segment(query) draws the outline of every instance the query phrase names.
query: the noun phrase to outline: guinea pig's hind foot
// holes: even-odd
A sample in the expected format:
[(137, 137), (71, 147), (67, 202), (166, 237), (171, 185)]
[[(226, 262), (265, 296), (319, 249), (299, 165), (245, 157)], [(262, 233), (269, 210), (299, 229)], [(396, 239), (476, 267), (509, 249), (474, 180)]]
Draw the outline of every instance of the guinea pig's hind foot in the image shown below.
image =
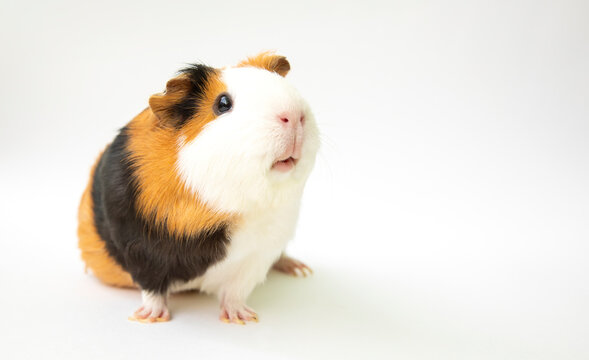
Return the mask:
[(296, 276), (303, 276), (305, 277), (312, 274), (313, 272), (310, 267), (303, 263), (295, 259), (290, 257), (283, 254), (273, 265), (273, 269), (284, 273), (289, 275)]
[(223, 301), (221, 305), (221, 309), (220, 320), (226, 323), (233, 323), (243, 325), (248, 321), (258, 322), (258, 316), (255, 311), (250, 308), (244, 304), (238, 305), (228, 303)]
[(150, 292), (142, 291), (143, 305), (135, 311), (133, 315), (128, 318), (129, 320), (136, 321), (143, 323), (165, 322), (170, 320), (170, 314), (166, 302), (166, 295), (156, 294)]

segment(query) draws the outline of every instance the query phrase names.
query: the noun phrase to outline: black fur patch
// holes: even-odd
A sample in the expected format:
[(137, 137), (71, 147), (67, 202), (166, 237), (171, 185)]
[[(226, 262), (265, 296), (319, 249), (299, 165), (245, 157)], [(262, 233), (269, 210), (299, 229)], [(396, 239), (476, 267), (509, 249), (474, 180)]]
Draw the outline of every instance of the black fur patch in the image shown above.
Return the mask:
[(173, 237), (166, 228), (146, 221), (137, 211), (135, 204), (137, 185), (126, 147), (128, 138), (126, 126), (104, 152), (98, 164), (94, 175), (92, 193), (96, 228), (101, 238), (105, 241), (108, 252), (131, 275), (133, 279), (142, 289), (164, 294), (175, 280), (187, 281), (203, 274), (211, 265), (224, 258), (229, 240), (227, 225), (221, 225), (215, 229), (204, 231), (197, 235), (178, 239)]
[(182, 127), (197, 111), (202, 95), (205, 90), (208, 78), (215, 73), (215, 69), (201, 64), (190, 64), (190, 66), (179, 71), (180, 74), (185, 74), (189, 77), (191, 85), (188, 94), (183, 98), (181, 102), (174, 104), (170, 110), (171, 112), (172, 118), (177, 119), (176, 127)]

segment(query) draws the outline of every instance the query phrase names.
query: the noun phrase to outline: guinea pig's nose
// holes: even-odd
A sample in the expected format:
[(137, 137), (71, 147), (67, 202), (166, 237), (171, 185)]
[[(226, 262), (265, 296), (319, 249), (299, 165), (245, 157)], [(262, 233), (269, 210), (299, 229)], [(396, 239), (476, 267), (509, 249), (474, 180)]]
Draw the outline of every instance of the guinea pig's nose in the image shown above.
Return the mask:
[(303, 125), (304, 123), (304, 115), (294, 114), (282, 114), (278, 117), (282, 123), (292, 125), (290, 126), (295, 126), (299, 124)]

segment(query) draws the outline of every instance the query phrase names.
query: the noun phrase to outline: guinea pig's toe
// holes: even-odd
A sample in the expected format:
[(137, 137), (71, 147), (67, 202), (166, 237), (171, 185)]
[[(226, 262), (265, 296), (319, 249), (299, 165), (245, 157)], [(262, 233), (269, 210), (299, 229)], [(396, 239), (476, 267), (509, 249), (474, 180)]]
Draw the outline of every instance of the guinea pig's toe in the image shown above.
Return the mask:
[(155, 322), (165, 322), (170, 320), (170, 314), (168, 309), (166, 308), (164, 308), (160, 314), (158, 315), (160, 316), (155, 317)]
[(220, 320), (225, 323), (233, 323), (245, 326), (246, 322), (259, 322), (257, 313), (250, 308), (245, 305), (235, 307), (223, 305), (221, 311)]
[(159, 308), (151, 308), (144, 306), (142, 306), (131, 316), (128, 319), (132, 321), (137, 321), (143, 323), (165, 322), (170, 320), (170, 315), (169, 311), (167, 307)]
[(310, 267), (303, 263), (293, 258), (289, 257), (283, 254), (273, 265), (273, 269), (284, 273), (289, 275), (296, 276), (301, 276), (305, 277), (311, 275), (313, 272)]

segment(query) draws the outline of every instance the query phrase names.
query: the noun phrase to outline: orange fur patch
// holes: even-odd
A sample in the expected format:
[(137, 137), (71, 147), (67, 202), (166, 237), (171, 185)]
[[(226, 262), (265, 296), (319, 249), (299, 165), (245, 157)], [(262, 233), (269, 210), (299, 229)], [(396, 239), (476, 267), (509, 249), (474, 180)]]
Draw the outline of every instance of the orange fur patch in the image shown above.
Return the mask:
[(128, 124), (129, 136), (128, 148), (134, 165), (134, 172), (138, 179), (137, 209), (149, 221), (154, 221), (156, 225), (166, 226), (170, 233), (178, 237), (195, 235), (204, 230), (212, 230), (221, 225), (235, 221), (232, 215), (213, 211), (201, 201), (198, 197), (185, 187), (176, 170), (177, 155), (181, 139), (186, 142), (194, 139), (206, 124), (216, 118), (212, 110), (216, 97), (227, 88), (217, 76), (212, 76), (208, 82), (196, 114), (179, 130), (172, 127), (161, 125), (165, 111), (158, 110), (173, 105), (175, 101), (180, 101), (185, 91), (181, 86), (170, 88), (170, 81), (165, 95), (154, 95), (150, 100), (151, 107), (156, 97), (158, 109), (147, 108)]
[(244, 67), (251, 66), (256, 67), (270, 71), (275, 72), (284, 77), (290, 70), (290, 65), (286, 58), (286, 57), (274, 54), (272, 51), (268, 51), (259, 54), (253, 57), (249, 57), (245, 60), (238, 63), (237, 67)]
[(97, 232), (94, 221), (93, 202), (91, 194), (94, 173), (98, 160), (92, 170), (90, 176), (90, 180), (83, 194), (79, 208), (78, 217), (78, 235), (79, 241), (78, 245), (82, 252), (81, 257), (86, 262), (86, 267), (91, 269), (95, 276), (103, 282), (110, 285), (121, 287), (137, 287), (133, 282), (131, 275), (124, 270), (109, 254), (103, 241)]

